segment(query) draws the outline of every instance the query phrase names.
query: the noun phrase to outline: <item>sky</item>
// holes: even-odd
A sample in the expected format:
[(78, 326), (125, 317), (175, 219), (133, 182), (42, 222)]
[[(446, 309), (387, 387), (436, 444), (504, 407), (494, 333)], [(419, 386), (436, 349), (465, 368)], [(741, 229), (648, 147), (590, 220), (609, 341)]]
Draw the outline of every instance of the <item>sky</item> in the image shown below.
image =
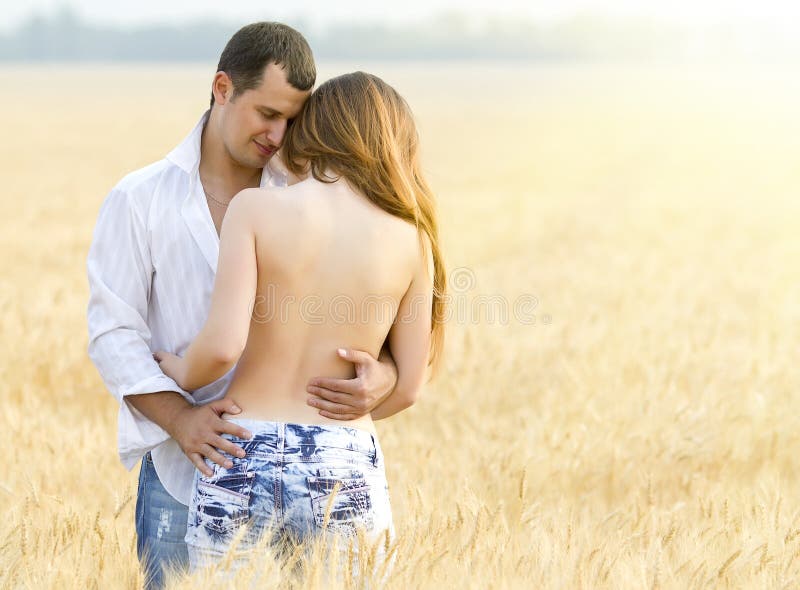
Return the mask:
[(494, 16), (524, 18), (540, 22), (554, 22), (585, 12), (602, 15), (628, 17), (644, 16), (684, 24), (689, 26), (722, 23), (747, 24), (754, 21), (782, 27), (796, 27), (800, 33), (800, 2), (785, 0), (490, 0), (410, 0), (382, 3), (371, 0), (341, 0), (331, 1), (293, 0), (281, 3), (267, 0), (147, 0), (132, 2), (110, 2), (106, 0), (0, 0), (3, 15), (0, 30), (14, 29), (34, 12), (44, 15), (54, 14), (61, 7), (70, 5), (83, 19), (92, 23), (131, 26), (154, 23), (169, 23), (206, 18), (236, 22), (259, 20), (301, 19), (315, 26), (322, 26), (326, 23), (348, 21), (380, 21), (388, 24), (419, 21), (443, 12), (458, 12), (475, 21)]

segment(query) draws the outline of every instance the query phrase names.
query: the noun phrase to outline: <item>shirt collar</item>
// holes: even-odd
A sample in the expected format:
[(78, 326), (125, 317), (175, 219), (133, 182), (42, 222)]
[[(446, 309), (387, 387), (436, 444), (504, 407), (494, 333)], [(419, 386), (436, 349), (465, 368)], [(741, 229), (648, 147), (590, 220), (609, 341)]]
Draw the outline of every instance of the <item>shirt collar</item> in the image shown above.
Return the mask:
[(210, 109), (207, 109), (198, 122), (192, 130), (177, 147), (174, 148), (165, 158), (189, 174), (192, 174), (199, 166), (201, 151), (201, 143), (202, 133), (210, 113)]
[[(210, 109), (207, 109), (190, 133), (165, 158), (192, 176), (196, 175), (200, 162), (202, 133), (210, 115)], [(286, 186), (288, 174), (280, 159), (279, 153), (272, 157), (263, 170), (260, 183), (260, 187), (271, 186)]]

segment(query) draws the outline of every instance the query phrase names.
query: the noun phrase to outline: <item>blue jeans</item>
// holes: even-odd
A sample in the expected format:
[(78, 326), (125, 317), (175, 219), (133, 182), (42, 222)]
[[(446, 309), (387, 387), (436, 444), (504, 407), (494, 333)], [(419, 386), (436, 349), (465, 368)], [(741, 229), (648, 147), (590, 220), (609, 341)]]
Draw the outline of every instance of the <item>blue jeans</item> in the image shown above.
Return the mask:
[(141, 461), (135, 513), (135, 523), (137, 539), (137, 554), (145, 575), (145, 590), (157, 590), (163, 587), (165, 569), (171, 567), (186, 571), (188, 564), (188, 553), (184, 538), (186, 531), (188, 508), (171, 496), (163, 487), (155, 470), (149, 451)]
[[(266, 536), (273, 547), (279, 549), (319, 536), (330, 539), (336, 535), (340, 549), (347, 551), (347, 540), (358, 536), (359, 531), (366, 534), (365, 539), (376, 543), (394, 539), (394, 531), (382, 450), (376, 437), (368, 431), (340, 426), (298, 424), (233, 418), (232, 421), (248, 429), (254, 435), (249, 441), (227, 434), (221, 435), (244, 448), (245, 459), (223, 453), (234, 464), (230, 470), (206, 460), (214, 472), (210, 477), (196, 471), (185, 540), (188, 546), (190, 568), (194, 570), (208, 563), (221, 560), (235, 536), (239, 537), (237, 548), (246, 550)], [(241, 535), (235, 534), (244, 527)]]

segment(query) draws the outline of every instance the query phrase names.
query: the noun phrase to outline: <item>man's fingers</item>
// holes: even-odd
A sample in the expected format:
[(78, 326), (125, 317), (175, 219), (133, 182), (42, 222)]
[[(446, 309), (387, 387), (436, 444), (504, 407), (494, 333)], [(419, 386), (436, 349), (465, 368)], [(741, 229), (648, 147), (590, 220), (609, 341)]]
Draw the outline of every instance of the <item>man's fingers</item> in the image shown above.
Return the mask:
[(343, 393), (317, 387), (309, 387), (307, 389), (309, 393), (324, 399), (330, 402), (337, 403), (344, 405), (351, 405), (355, 398), (349, 393)]
[(232, 461), (224, 456), (215, 449), (209, 444), (205, 444), (201, 446), (201, 451), (207, 458), (225, 468), (229, 469), (233, 467)]
[(213, 471), (208, 467), (203, 459), (202, 455), (198, 453), (189, 453), (187, 456), (197, 469), (206, 476), (209, 477), (213, 475)]
[(232, 399), (221, 399), (219, 400), (214, 400), (207, 405), (219, 416), (223, 413), (228, 413), (235, 414), (241, 412), (241, 410)]
[(211, 444), (218, 449), (231, 455), (240, 458), (245, 458), (246, 454), (243, 448), (228, 440), (218, 435)]
[(217, 429), (219, 433), (226, 433), (242, 439), (248, 440), (252, 438), (252, 434), (246, 429), (236, 423), (221, 419)]
[(359, 378), (351, 379), (337, 379), (320, 377), (312, 379), (307, 387), (308, 393), (316, 393), (313, 388), (330, 390), (332, 392), (336, 392), (353, 395), (361, 393), (363, 386), (362, 382)]
[(341, 349), (336, 350), (340, 357), (350, 362), (358, 364), (359, 363), (366, 363), (374, 358), (368, 353), (363, 351), (352, 349)]
[(338, 420), (353, 420), (359, 417), (358, 415), (350, 414), (334, 414), (323, 410), (318, 413), (325, 417)]
[(353, 407), (328, 401), (314, 396), (308, 398), (307, 402), (310, 406), (336, 414), (353, 414)]

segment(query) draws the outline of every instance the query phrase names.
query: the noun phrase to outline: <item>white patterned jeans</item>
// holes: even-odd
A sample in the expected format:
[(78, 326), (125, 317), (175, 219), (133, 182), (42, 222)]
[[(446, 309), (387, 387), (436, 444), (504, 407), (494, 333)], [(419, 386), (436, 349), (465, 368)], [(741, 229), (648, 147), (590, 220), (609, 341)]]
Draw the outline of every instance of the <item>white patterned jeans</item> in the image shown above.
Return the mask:
[(207, 477), (196, 470), (185, 539), (188, 547), (190, 566), (193, 571), (204, 565), (221, 560), (236, 536), (240, 542), (236, 550), (246, 550), (267, 535), (273, 547), (305, 541), (322, 536), (347, 552), (349, 540), (366, 540), (378, 547), (378, 562), (395, 536), (382, 450), (376, 436), (367, 431), (343, 426), (298, 424), (234, 418), (229, 420), (248, 429), (254, 435), (249, 441), (227, 434), (221, 435), (245, 449), (245, 459), (222, 453), (234, 464), (229, 470), (207, 460), (214, 473)]

